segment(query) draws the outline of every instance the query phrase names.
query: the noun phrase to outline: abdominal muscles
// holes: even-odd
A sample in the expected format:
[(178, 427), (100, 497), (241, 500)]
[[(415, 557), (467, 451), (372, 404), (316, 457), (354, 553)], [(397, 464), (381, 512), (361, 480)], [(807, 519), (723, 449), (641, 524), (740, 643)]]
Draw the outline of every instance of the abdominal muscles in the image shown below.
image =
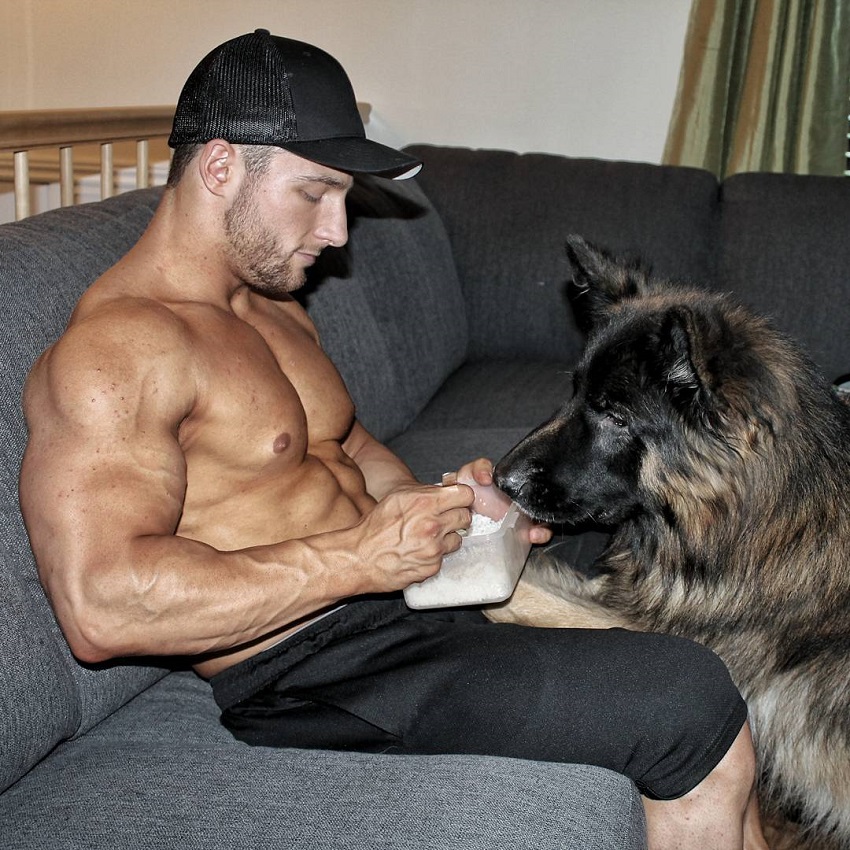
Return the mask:
[(297, 464), (285, 459), (292, 438), (285, 431), (273, 439), (274, 460), (260, 469), (219, 472), (214, 483), (205, 487), (193, 477), (191, 463), (187, 469), (188, 485), (183, 515), (176, 533), (203, 542), (223, 551), (266, 545), (350, 527), (374, 506), (374, 500), (367, 494), (362, 473), (336, 443), (311, 447)]

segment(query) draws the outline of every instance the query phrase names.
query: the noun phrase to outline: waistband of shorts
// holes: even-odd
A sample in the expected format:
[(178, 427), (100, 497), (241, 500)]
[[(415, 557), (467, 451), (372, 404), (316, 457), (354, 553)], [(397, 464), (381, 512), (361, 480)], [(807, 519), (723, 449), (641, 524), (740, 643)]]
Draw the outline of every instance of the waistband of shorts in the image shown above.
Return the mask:
[(280, 642), (210, 678), (215, 700), (222, 711), (252, 696), (306, 658), (333, 642), (394, 622), (412, 613), (400, 596), (374, 598), (363, 598), (352, 601), (311, 623)]

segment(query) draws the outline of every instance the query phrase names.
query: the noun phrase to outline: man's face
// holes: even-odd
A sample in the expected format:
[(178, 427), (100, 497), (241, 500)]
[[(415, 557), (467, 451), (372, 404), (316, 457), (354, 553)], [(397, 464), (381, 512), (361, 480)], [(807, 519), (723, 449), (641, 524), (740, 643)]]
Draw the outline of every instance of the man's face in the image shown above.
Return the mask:
[(256, 175), (247, 172), (232, 204), (225, 214), (225, 232), (228, 240), (231, 262), (238, 277), (257, 291), (273, 296), (293, 291), (304, 284), (306, 268), (313, 264), (321, 251), (329, 245), (342, 246), (347, 240), (345, 198), (353, 179), (344, 173), (309, 161), (282, 150), (275, 150), (265, 169)]

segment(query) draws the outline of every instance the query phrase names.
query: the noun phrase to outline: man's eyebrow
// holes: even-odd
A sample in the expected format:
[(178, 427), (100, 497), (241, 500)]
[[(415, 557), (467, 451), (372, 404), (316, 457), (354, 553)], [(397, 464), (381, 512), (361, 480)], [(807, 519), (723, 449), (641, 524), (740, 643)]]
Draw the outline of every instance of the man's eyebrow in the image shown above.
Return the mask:
[(330, 187), (348, 190), (351, 186), (353, 181), (349, 180), (345, 180), (325, 175), (307, 175), (297, 178), (303, 182), (321, 183)]

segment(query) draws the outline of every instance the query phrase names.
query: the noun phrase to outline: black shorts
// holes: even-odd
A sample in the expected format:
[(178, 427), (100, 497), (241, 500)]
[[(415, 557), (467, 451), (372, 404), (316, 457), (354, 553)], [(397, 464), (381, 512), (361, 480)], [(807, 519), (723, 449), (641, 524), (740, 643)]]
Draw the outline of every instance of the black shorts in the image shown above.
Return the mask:
[(683, 638), (621, 630), (541, 629), (489, 622), (480, 611), (464, 609), (410, 610), (401, 599), (357, 600), (315, 622), (279, 644), (213, 677), (212, 684), (225, 726), (240, 740), (257, 745), (378, 752), (483, 754), (603, 766), (631, 777), (644, 795), (661, 800), (680, 797), (701, 782), (726, 753), (747, 718), (746, 706), (719, 658), (709, 650)]

